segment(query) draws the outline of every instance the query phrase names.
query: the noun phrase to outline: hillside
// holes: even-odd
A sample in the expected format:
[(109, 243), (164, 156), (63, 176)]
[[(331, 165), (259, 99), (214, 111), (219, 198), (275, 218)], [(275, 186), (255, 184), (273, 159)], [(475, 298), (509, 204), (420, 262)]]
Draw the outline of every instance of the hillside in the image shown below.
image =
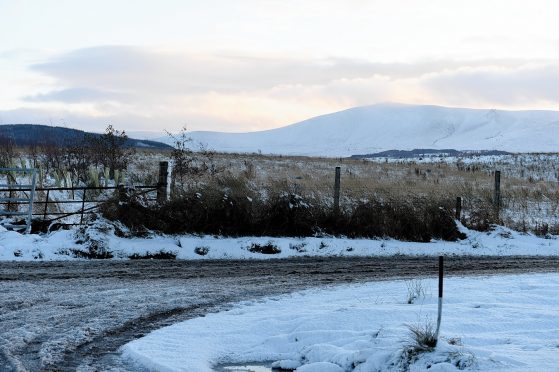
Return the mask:
[(267, 154), (286, 154), (332, 156), (348, 156), (360, 154), (370, 154), (390, 150), (435, 149), (478, 150), (498, 150), (512, 152), (559, 152), (559, 111), (516, 111), (451, 108), (435, 106), (422, 106), (391, 104), (381, 104), (353, 108), (343, 111), (316, 117), (284, 127), (265, 131), (245, 133), (199, 132), (190, 133), (193, 139), (206, 145), (211, 149), (228, 152), (261, 152)]
[[(95, 136), (101, 136), (97, 133), (89, 133), (76, 129), (33, 124), (9, 124), (7, 125), (0, 125), (0, 136), (10, 138), (14, 140), (17, 146), (25, 146), (38, 145), (47, 143), (61, 145), (70, 145), (79, 142), (86, 133)], [(126, 144), (127, 147), (146, 148), (160, 149), (167, 148), (171, 146), (161, 142), (149, 140), (141, 140), (129, 138)]]

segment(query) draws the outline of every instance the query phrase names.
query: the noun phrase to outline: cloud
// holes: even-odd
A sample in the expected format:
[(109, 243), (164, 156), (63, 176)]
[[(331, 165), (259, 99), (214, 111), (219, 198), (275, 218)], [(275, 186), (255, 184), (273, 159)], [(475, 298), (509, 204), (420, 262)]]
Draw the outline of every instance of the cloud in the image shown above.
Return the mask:
[(77, 50), (60, 56), (54, 60), (32, 66), (33, 70), (54, 78), (63, 86), (76, 87), (86, 87), (100, 91), (115, 91), (123, 93), (132, 93), (141, 91), (146, 94), (152, 92), (158, 94), (194, 94), (211, 91), (229, 93), (267, 89), (284, 84), (323, 84), (336, 79), (361, 77), (375, 74), (379, 66), (363, 61), (336, 58), (308, 59), (280, 56), (256, 56), (230, 53), (210, 54), (115, 46), (107, 46)]
[[(213, 128), (214, 130), (225, 131), (230, 130), (236, 123), (232, 121), (210, 115), (201, 115), (194, 113), (189, 115), (190, 120), (186, 121), (183, 115), (170, 114), (153, 117), (124, 112), (120, 113), (112, 113), (105, 115), (92, 115), (78, 111), (74, 111), (55, 108), (20, 108), (12, 110), (0, 110), (0, 125), (7, 124), (39, 124), (75, 128), (95, 132), (103, 132), (109, 123), (119, 129), (124, 129), (128, 131), (139, 131), (154, 132), (165, 136), (165, 130), (177, 131), (185, 125), (189, 130), (196, 129)], [(195, 128), (190, 124), (196, 123)]]
[(555, 89), (559, 80), (559, 61), (504, 59), (472, 60), (438, 60), (403, 63), (383, 63), (344, 58), (260, 54), (256, 55), (237, 52), (202, 52), (121, 46), (102, 46), (76, 50), (50, 58), (44, 62), (31, 65), (31, 69), (50, 82), (49, 88), (23, 98), (22, 112), (31, 115), (37, 110), (43, 114), (41, 123), (48, 117), (62, 117), (78, 125), (101, 128), (109, 122), (122, 129), (149, 130), (153, 128), (175, 130), (186, 124), (192, 129), (238, 131), (266, 129), (296, 122), (314, 116), (355, 106), (384, 102), (392, 102), (479, 107), (496, 106), (500, 108), (554, 108), (559, 105), (559, 94)]
[(114, 100), (117, 100), (124, 96), (118, 93), (88, 88), (69, 88), (67, 89), (54, 90), (47, 93), (36, 94), (36, 95), (24, 97), (24, 100), (31, 102), (54, 102), (52, 101), (71, 103), (77, 103)]
[[(54, 59), (31, 67), (35, 71), (55, 79), (59, 85), (78, 90), (79, 89), (106, 93), (110, 96), (119, 93), (123, 101), (127, 95), (131, 99), (138, 99), (138, 96), (149, 96), (190, 95), (210, 92), (227, 93), (251, 92), (271, 89), (278, 86), (289, 85), (309, 86), (322, 85), (341, 80), (364, 79), (380, 76), (392, 79), (416, 78), (431, 73), (436, 73), (454, 68), (463, 67), (464, 63), (443, 60), (414, 63), (375, 63), (364, 60), (341, 58), (319, 58), (278, 55), (254, 55), (230, 52), (214, 53), (198, 53), (186, 51), (122, 46), (104, 46), (77, 50), (61, 55)], [(65, 102), (76, 102), (71, 96), (72, 90), (62, 94), (46, 94), (32, 99), (55, 99)], [(467, 64), (474, 67), (493, 63), (510, 64), (515, 61), (474, 61)], [(102, 99), (102, 95), (95, 95), (92, 99)], [(76, 95), (82, 95), (80, 91), (76, 91)]]
[(423, 80), (421, 84), (435, 96), (444, 98), (449, 102), (463, 104), (470, 104), (485, 103), (512, 106), (525, 106), (542, 102), (546, 102), (554, 104), (559, 103), (559, 92), (556, 88), (559, 84), (559, 63), (539, 65), (530, 64), (516, 68), (493, 68), (489, 69), (469, 68), (433, 75)]

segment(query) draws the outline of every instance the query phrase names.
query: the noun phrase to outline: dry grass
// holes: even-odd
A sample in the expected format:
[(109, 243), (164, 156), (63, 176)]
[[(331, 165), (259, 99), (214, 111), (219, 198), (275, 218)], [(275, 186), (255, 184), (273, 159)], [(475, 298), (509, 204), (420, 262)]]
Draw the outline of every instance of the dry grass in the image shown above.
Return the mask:
[[(559, 233), (559, 154), (536, 154), (505, 156), (491, 160), (459, 159), (453, 162), (435, 161), (428, 163), (406, 160), (396, 162), (353, 159), (286, 156), (271, 156), (255, 154), (216, 154), (212, 157), (218, 168), (223, 170), (219, 175), (238, 179), (249, 186), (250, 192), (265, 196), (287, 190), (295, 194), (304, 194), (306, 198), (318, 200), (325, 205), (333, 205), (334, 167), (341, 166), (341, 210), (350, 210), (366, 200), (410, 200), (416, 198), (425, 198), (433, 200), (446, 208), (453, 209), (457, 195), (463, 198), (462, 222), (468, 226), (482, 230), (490, 227), (495, 222), (522, 231), (532, 231), (542, 235)], [(139, 184), (155, 184), (157, 180), (158, 161), (169, 160), (170, 152), (145, 150), (137, 152), (125, 175), (128, 183)], [(184, 185), (177, 184), (174, 191), (179, 194), (193, 185), (198, 188), (215, 183), (215, 178), (197, 177), (187, 177)], [(493, 171), (501, 169), (501, 203), (500, 214), (496, 215), (493, 206)], [(21, 152), (19, 161), (28, 156)], [(45, 196), (38, 194), (39, 200)]]
[(426, 323), (422, 323), (410, 325), (406, 325), (409, 331), (409, 347), (413, 348), (416, 352), (420, 352), (429, 351), (436, 347), (438, 339), (437, 340), (436, 328), (434, 324), (429, 321), (424, 322)]
[[(321, 198), (326, 204), (333, 204), (334, 168), (341, 166), (341, 208), (353, 208), (358, 201), (372, 198), (398, 200), (420, 197), (426, 197), (443, 201), (446, 206), (454, 206), (456, 197), (460, 195), (463, 199), (462, 222), (473, 228), (486, 229), (493, 223), (500, 223), (521, 231), (534, 231), (538, 233), (559, 232), (559, 186), (557, 179), (559, 172), (555, 164), (559, 163), (558, 155), (517, 155), (490, 162), (470, 160), (466, 165), (463, 161), (454, 162), (418, 163), (413, 161), (383, 162), (353, 159), (283, 156), (272, 156), (253, 154), (215, 154), (215, 162), (231, 176), (246, 179), (253, 189), (264, 193), (273, 190), (285, 189), (287, 185), (296, 192), (304, 189), (311, 197)], [(494, 173), (496, 169), (501, 170), (501, 207), (499, 217), (494, 213), (493, 202)], [(142, 167), (156, 170), (157, 156), (151, 156), (141, 161)], [(195, 182), (203, 184), (212, 180), (196, 179)]]

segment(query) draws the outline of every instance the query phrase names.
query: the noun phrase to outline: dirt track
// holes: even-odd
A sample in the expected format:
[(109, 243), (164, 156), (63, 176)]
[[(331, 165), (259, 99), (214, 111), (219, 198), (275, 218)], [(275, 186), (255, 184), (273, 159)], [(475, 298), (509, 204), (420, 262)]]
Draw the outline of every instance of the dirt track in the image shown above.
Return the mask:
[[(306, 258), (275, 260), (233, 261), (119, 261), (0, 263), (0, 371), (77, 370), (139, 370), (120, 358), (118, 348), (125, 343), (150, 331), (172, 323), (224, 309), (234, 302), (285, 293), (314, 286), (397, 278), (434, 276), (437, 271), (437, 258), (399, 257), (382, 258)], [(487, 275), (526, 272), (559, 272), (559, 257), (453, 257), (446, 259), (445, 268), (448, 275)]]

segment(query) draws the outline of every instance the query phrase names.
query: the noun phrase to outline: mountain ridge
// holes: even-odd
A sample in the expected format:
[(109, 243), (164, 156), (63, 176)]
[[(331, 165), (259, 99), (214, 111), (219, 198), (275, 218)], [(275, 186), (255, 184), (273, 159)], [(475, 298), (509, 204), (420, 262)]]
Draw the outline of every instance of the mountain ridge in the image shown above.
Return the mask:
[(559, 152), (559, 112), (547, 110), (507, 110), (456, 108), (431, 105), (377, 104), (366, 106), (361, 106), (315, 117), (283, 127), (256, 132), (234, 133), (203, 131), (190, 132), (192, 139), (203, 144), (210, 149), (226, 152), (259, 152), (270, 154), (330, 156), (334, 157), (376, 153), (391, 150), (411, 150), (421, 148), (469, 150), (496, 150), (510, 152)]
[[(16, 146), (29, 146), (49, 144), (54, 144), (60, 146), (65, 146), (78, 144), (83, 139), (84, 135), (100, 136), (103, 134), (97, 133), (87, 132), (78, 129), (55, 126), (51, 126), (39, 124), (2, 124), (0, 127), (0, 136), (12, 139)], [(129, 137), (125, 144), (126, 147), (162, 149), (167, 149), (172, 147), (162, 142), (151, 140), (141, 140)]]

